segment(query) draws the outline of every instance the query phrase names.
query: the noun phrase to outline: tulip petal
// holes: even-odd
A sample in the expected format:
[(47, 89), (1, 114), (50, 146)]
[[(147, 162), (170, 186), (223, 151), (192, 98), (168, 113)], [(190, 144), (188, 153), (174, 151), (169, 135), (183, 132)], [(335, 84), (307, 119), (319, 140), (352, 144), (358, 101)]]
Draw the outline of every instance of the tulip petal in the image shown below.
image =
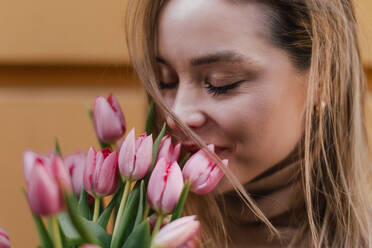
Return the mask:
[(138, 150), (142, 143), (146, 138), (147, 137), (145, 133), (143, 134), (142, 134), (138, 137), (136, 138), (135, 143), (135, 150), (137, 154)]
[(114, 151), (104, 160), (103, 164), (97, 172), (96, 194), (101, 196), (113, 194), (115, 190), (117, 185), (118, 179), (117, 175), (118, 169), (117, 163), (118, 161), (118, 152)]
[(84, 183), (84, 187), (86, 191), (92, 194), (94, 188), (93, 184), (93, 180), (96, 163), (96, 152), (94, 148), (92, 147), (91, 147), (87, 155), (85, 168), (84, 169), (84, 177), (83, 179)]
[(169, 213), (173, 211), (177, 203), (182, 192), (183, 186), (184, 186), (182, 173), (180, 168), (177, 162), (176, 161), (171, 164), (167, 170), (167, 175), (164, 176), (166, 181), (164, 191), (162, 197), (162, 209), (163, 213)]
[(169, 160), (168, 157), (171, 144), (171, 137), (169, 135), (165, 135), (162, 139), (159, 146), (158, 151), (157, 159), (159, 159), (163, 157), (167, 159), (165, 160)]
[(50, 165), (51, 166), (51, 170), (55, 178), (57, 183), (60, 185), (61, 189), (62, 189), (67, 192), (70, 193), (72, 192), (72, 188), (71, 179), (67, 171), (61, 158), (56, 154), (55, 153), (52, 157), (52, 161)]
[(93, 180), (92, 182), (94, 194), (95, 194), (95, 190), (96, 190), (99, 179), (98, 177), (101, 169), (103, 166), (104, 160), (104, 155), (101, 150), (96, 153), (95, 163), (95, 167), (93, 173)]
[(167, 168), (167, 161), (163, 158), (161, 158), (156, 164), (151, 174), (148, 185), (147, 193), (148, 199), (150, 203), (155, 210), (159, 210), (161, 198), (165, 185), (166, 182), (163, 179), (165, 172)]
[(125, 178), (129, 178), (134, 168), (135, 154), (135, 134), (134, 127), (127, 136), (122, 144), (119, 154), (119, 161), (118, 159), (120, 173)]
[(49, 159), (46, 157), (38, 154), (30, 150), (28, 150), (24, 152), (23, 157), (23, 169), (24, 177), (27, 183), (29, 180), (29, 178), (32, 168), (37, 164), (44, 166), (46, 166), (47, 163), (49, 163)]
[[(224, 173), (220, 167), (216, 164), (215, 164), (212, 169), (210, 173), (207, 174), (209, 175), (208, 177), (203, 184), (198, 185), (197, 183), (196, 186), (195, 191), (199, 194), (206, 194), (208, 193), (215, 188), (216, 184), (217, 185), (224, 175)], [(226, 159), (222, 162), (227, 166), (228, 164), (228, 160)]]
[(8, 234), (4, 229), (0, 227), (0, 248), (10, 248), (10, 242)]
[(27, 194), (29, 203), (32, 210), (35, 214), (40, 215), (53, 215), (57, 213), (62, 209), (61, 202), (62, 202), (60, 192), (58, 186), (54, 180), (44, 167), (40, 166), (35, 166), (32, 170), (30, 174), (28, 189)]
[(121, 137), (124, 132), (121, 120), (106, 99), (100, 96), (96, 98), (93, 114), (94, 120), (94, 124), (97, 134), (98, 138), (102, 141), (108, 143), (114, 143), (117, 139)]
[(164, 226), (158, 233), (155, 237), (153, 243), (155, 247), (177, 247), (189, 241), (198, 231), (200, 227), (199, 221), (195, 220), (195, 216), (187, 216), (178, 219)]
[(173, 148), (173, 149), (171, 153), (171, 161), (177, 161), (180, 153), (181, 147), (181, 142), (177, 142)]
[(182, 172), (185, 180), (192, 178), (193, 181), (198, 179), (207, 169), (210, 161), (209, 160), (204, 151), (201, 150), (191, 156), (184, 166)]
[(65, 166), (71, 177), (72, 184), (74, 191), (77, 196), (80, 196), (81, 190), (82, 192), (83, 186), (84, 171), (86, 160), (86, 155), (82, 152), (78, 152), (80, 153), (71, 154), (65, 157), (64, 162)]
[(131, 173), (131, 179), (136, 180), (138, 180), (144, 177), (147, 173), (151, 165), (152, 159), (152, 153), (153, 145), (152, 134), (151, 134), (145, 138), (140, 146), (136, 152), (136, 159), (134, 169)]
[[(183, 169), (182, 173), (185, 180), (189, 180), (191, 177), (191, 183), (190, 190), (195, 193), (200, 194), (205, 194), (210, 192), (220, 181), (224, 174), (222, 169), (211, 159), (209, 157), (203, 150), (200, 150), (192, 156), (186, 163)], [(207, 147), (214, 153), (214, 145), (212, 144)], [(228, 160), (223, 160), (223, 161), (227, 167)]]
[(121, 125), (123, 133), (125, 133), (126, 127), (126, 123), (125, 118), (119, 103), (114, 95), (112, 93), (108, 96), (107, 100), (113, 110), (118, 118), (119, 118)]

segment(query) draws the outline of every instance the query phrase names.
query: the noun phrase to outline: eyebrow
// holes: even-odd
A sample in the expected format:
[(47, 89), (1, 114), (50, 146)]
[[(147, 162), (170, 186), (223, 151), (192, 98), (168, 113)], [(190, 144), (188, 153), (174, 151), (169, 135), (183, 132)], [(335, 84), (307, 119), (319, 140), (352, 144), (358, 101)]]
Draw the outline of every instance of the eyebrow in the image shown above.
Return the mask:
[[(232, 62), (236, 63), (246, 61), (248, 60), (249, 63), (253, 64), (253, 61), (250, 60), (245, 56), (236, 52), (232, 51), (222, 51), (218, 52), (204, 55), (197, 57), (191, 58), (190, 63), (190, 65), (195, 66), (203, 65), (222, 62)], [(160, 57), (157, 56), (156, 59), (159, 62), (164, 64), (168, 64), (165, 60)]]

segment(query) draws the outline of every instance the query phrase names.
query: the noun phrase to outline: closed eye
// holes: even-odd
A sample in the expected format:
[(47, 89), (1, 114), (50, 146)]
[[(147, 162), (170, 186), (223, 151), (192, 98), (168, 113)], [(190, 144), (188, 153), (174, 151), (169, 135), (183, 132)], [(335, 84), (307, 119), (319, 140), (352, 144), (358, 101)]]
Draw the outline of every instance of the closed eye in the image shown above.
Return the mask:
[(238, 87), (241, 83), (245, 81), (246, 80), (242, 80), (231, 84), (218, 87), (212, 85), (211, 83), (207, 82), (205, 83), (205, 87), (208, 91), (208, 93), (213, 95), (214, 96), (218, 96), (218, 95), (227, 93), (230, 90)]

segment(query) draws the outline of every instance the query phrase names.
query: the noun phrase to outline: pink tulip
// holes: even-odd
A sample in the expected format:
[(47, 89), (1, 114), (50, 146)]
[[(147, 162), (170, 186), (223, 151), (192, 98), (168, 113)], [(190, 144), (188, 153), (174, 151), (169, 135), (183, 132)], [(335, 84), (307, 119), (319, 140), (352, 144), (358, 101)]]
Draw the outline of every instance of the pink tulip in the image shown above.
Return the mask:
[(4, 229), (0, 227), (0, 248), (8, 248), (12, 247), (10, 245), (10, 240), (8, 234)]
[(24, 154), (24, 161), (23, 170), (27, 185), (27, 197), (32, 211), (36, 214), (46, 216), (54, 215), (64, 210), (64, 202), (63, 191), (70, 193), (72, 192), (71, 180), (61, 158), (55, 154), (52, 154), (52, 158), (48, 159), (31, 151), (26, 151)]
[(124, 135), (126, 129), (126, 125), (125, 118), (123, 114), (120, 106), (113, 94), (110, 94), (106, 101), (105, 97), (100, 96), (96, 98), (93, 111), (94, 126), (98, 137), (100, 141), (107, 143), (114, 143)]
[(136, 139), (134, 130), (133, 128), (122, 144), (120, 149), (119, 160), (119, 169), (121, 174), (124, 179), (134, 180), (138, 180), (144, 177), (147, 173), (151, 165), (152, 159), (152, 154), (153, 144), (152, 135), (146, 136), (146, 134), (143, 134)]
[(153, 248), (169, 248), (192, 247), (196, 247), (198, 242), (196, 242), (198, 233), (199, 231), (200, 225), (199, 221), (195, 220), (196, 216), (187, 216), (175, 220), (166, 225), (162, 228), (160, 230), (155, 236), (153, 242)]
[(165, 159), (171, 162), (177, 161), (179, 156), (181, 147), (181, 143), (179, 142), (177, 142), (174, 146), (171, 142), (171, 137), (167, 135), (163, 137), (159, 146), (159, 150), (157, 159), (159, 160), (162, 157), (167, 158)]
[(85, 190), (89, 193), (96, 197), (100, 197), (108, 195), (113, 194), (116, 188), (118, 181), (118, 152), (116, 151), (112, 152), (110, 148), (106, 148), (100, 151), (96, 152), (92, 146), (87, 155), (83, 181)]
[(71, 154), (65, 157), (64, 161), (65, 163), (66, 169), (67, 169), (69, 173), (71, 178), (72, 184), (75, 194), (79, 197), (81, 192), (83, 188), (83, 180), (85, 164), (86, 156), (83, 152), (78, 152), (80, 153)]
[[(207, 155), (203, 150), (200, 150), (192, 156), (186, 163), (182, 171), (183, 177), (185, 181), (191, 178), (190, 190), (197, 194), (206, 194), (213, 190), (222, 178), (224, 174), (221, 168), (211, 159)], [(207, 147), (214, 153), (214, 145), (212, 144)], [(227, 167), (228, 160), (224, 159), (223, 162)]]
[(163, 158), (160, 158), (155, 167), (150, 177), (148, 185), (148, 189), (147, 193), (148, 199), (152, 207), (158, 212), (162, 214), (166, 214), (171, 213), (174, 209), (177, 203), (182, 192), (183, 186), (184, 186), (181, 169), (180, 168), (176, 161), (172, 162), (167, 161)]

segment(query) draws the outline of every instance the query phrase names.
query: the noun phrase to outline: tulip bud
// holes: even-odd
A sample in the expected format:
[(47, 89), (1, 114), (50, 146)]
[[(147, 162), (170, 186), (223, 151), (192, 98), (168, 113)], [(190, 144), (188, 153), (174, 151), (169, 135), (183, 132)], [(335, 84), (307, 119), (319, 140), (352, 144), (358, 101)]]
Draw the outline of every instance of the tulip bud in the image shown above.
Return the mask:
[(71, 178), (73, 189), (76, 195), (79, 197), (81, 192), (83, 188), (83, 178), (85, 165), (86, 155), (82, 152), (78, 153), (77, 153), (66, 156), (64, 160), (67, 171), (68, 171)]
[(126, 125), (125, 118), (123, 114), (120, 106), (113, 94), (110, 94), (107, 100), (101, 96), (96, 98), (93, 111), (94, 126), (98, 137), (100, 141), (107, 143), (114, 143), (124, 135), (126, 129)]
[(0, 227), (0, 248), (8, 248), (12, 247), (10, 246), (10, 242), (8, 234), (4, 229)]
[(167, 135), (163, 137), (159, 146), (159, 150), (157, 159), (159, 160), (162, 157), (171, 162), (177, 161), (179, 156), (181, 147), (181, 143), (179, 142), (177, 142), (174, 146), (171, 142), (171, 137)]
[(138, 180), (144, 177), (147, 173), (151, 165), (152, 159), (152, 154), (153, 144), (152, 135), (146, 136), (146, 134), (143, 134), (136, 139), (134, 130), (133, 128), (122, 144), (120, 149), (119, 160), (119, 169), (121, 174), (124, 179), (134, 180)]
[(118, 181), (117, 173), (118, 171), (118, 155), (117, 151), (112, 152), (111, 149), (107, 148), (97, 152), (91, 147), (88, 153), (86, 160), (86, 164), (84, 170), (84, 176), (83, 181), (85, 190), (89, 193), (96, 197), (100, 197), (108, 195), (113, 194), (116, 188)]
[[(206, 194), (210, 192), (219, 182), (222, 178), (224, 174), (222, 170), (203, 150), (200, 150), (192, 156), (190, 158), (186, 163), (182, 171), (183, 177), (185, 181), (191, 179), (190, 191), (191, 191), (197, 194)], [(212, 144), (207, 146), (214, 153), (214, 145)], [(228, 160), (224, 159), (223, 162), (227, 167)]]
[(148, 185), (148, 189), (147, 193), (148, 199), (152, 207), (158, 212), (162, 214), (167, 214), (171, 213), (174, 209), (177, 203), (182, 192), (183, 186), (184, 186), (181, 169), (180, 168), (176, 161), (172, 162), (167, 161), (163, 158), (160, 158), (155, 167), (150, 177)]
[(71, 182), (67, 171), (64, 166), (62, 159), (55, 154), (52, 154), (52, 158), (50, 159), (37, 154), (31, 151), (25, 151), (23, 159), (24, 163), (23, 166), (23, 170), (27, 186), (27, 197), (31, 208), (34, 213), (38, 215), (49, 216), (54, 215), (64, 210), (64, 202), (63, 191), (70, 193), (72, 189)]
[(195, 216), (187, 216), (175, 220), (166, 225), (158, 232), (154, 238), (153, 243), (153, 248), (161, 248), (196, 247), (198, 242), (195, 242), (195, 237), (196, 239), (199, 231), (200, 225), (199, 221), (195, 220)]

